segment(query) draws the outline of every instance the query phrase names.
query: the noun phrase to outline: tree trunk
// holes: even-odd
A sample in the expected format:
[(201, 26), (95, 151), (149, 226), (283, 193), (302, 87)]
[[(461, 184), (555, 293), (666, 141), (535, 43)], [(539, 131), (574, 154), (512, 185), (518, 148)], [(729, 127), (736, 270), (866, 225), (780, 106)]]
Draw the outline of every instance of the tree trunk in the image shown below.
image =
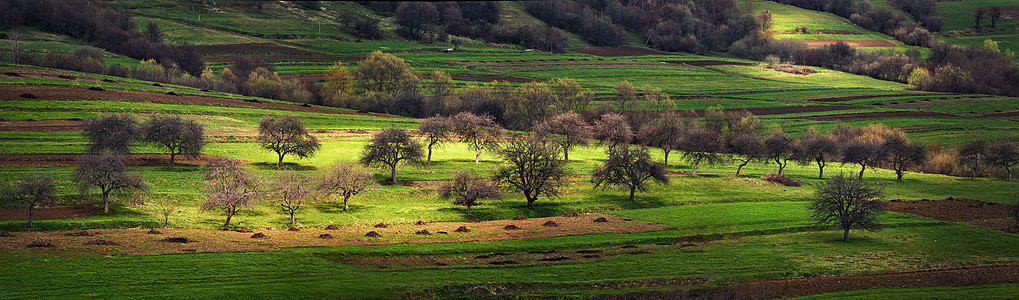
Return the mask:
[(843, 230), (844, 232), (844, 242), (849, 242), (849, 233), (850, 229), (847, 228)]
[(103, 191), (103, 197), (104, 209), (104, 213), (109, 213), (109, 207), (108, 203), (109, 203), (108, 199), (110, 191)]
[(974, 160), (973, 167), (971, 170), (971, 180), (975, 180), (978, 164), (977, 160), (975, 158)]
[(170, 168), (173, 168), (175, 165), (175, 158), (176, 154), (174, 150), (171, 149), (170, 156)]
[(698, 158), (695, 162), (691, 175), (696, 175), (697, 169), (701, 160), (701, 158)]
[(564, 156), (564, 160), (565, 162), (569, 162), (569, 148), (567, 147), (563, 147)]
[(472, 215), (471, 205), (467, 205), (467, 213), (468, 215)]
[(295, 212), (294, 210), (290, 210), (290, 213), (292, 225), (297, 225), (297, 224), (295, 216)]
[(861, 180), (863, 179), (863, 175), (865, 170), (866, 170), (866, 165), (864, 164), (860, 164), (861, 166), (861, 171), (859, 173), (858, 179)]
[(823, 170), (825, 166), (821, 161), (817, 161), (817, 162), (819, 169), (819, 179), (823, 179), (823, 174), (824, 174)]
[(396, 168), (396, 167), (394, 164), (391, 168), (391, 176), (389, 180), (390, 184), (395, 184)]
[(1008, 173), (1008, 177), (1007, 181), (1012, 181), (1012, 179), (1013, 171), (1011, 167), (1006, 167), (1007, 173)]
[(749, 161), (748, 161), (739, 165), (737, 169), (736, 176), (739, 176), (741, 172), (742, 167), (743, 167), (749, 163)]
[(663, 149), (665, 153), (664, 160), (664, 164), (666, 168), (667, 169), (669, 165), (668, 161), (669, 159), (669, 155), (671, 151), (672, 150), (665, 150)]
[(281, 153), (279, 155), (277, 167), (278, 168), (282, 167), (282, 161), (285, 155)]
[(475, 164), (479, 164), (480, 157), (482, 150), (483, 149), (479, 149), (476, 155)]
[(28, 222), (27, 226), (30, 228), (33, 228), (34, 210), (34, 202), (32, 205), (31, 203), (28, 209)]
[(897, 181), (902, 181), (903, 174), (903, 170), (900, 169), (896, 169)]
[(233, 208), (228, 208), (227, 211), (227, 217), (224, 226), (224, 228), (229, 227), (230, 222), (233, 215), (235, 211), (234, 212)]
[(344, 206), (343, 210), (346, 211), (348, 211), (349, 207), (348, 204), (348, 200), (350, 196), (348, 195), (346, 196), (344, 196)]
[(426, 165), (430, 166), (432, 157), (432, 147), (430, 144), (428, 148), (427, 161)]
[(634, 186), (633, 185), (630, 189), (630, 191), (629, 198), (631, 202), (633, 202), (635, 197), (635, 193), (636, 187)]

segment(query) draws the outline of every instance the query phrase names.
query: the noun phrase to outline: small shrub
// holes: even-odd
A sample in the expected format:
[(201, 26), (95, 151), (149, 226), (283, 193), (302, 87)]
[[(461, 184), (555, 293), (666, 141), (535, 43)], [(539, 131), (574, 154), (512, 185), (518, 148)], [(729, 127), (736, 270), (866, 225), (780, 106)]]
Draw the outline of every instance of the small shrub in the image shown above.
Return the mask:
[(763, 176), (763, 179), (768, 180), (766, 181), (772, 182), (786, 186), (797, 187), (801, 186), (801, 181), (792, 179), (786, 175), (782, 174), (768, 174)]

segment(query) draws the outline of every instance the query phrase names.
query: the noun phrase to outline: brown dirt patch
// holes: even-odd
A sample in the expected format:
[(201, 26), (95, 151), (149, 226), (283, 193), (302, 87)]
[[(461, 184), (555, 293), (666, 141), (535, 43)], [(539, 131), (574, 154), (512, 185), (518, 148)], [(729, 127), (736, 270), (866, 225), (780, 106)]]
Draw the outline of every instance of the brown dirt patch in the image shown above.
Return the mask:
[(206, 62), (225, 63), (229, 63), (233, 62), (238, 58), (243, 56), (250, 57), (256, 60), (268, 62), (281, 61), (324, 61), (333, 62), (337, 61), (350, 62), (354, 62), (362, 60), (365, 57), (356, 55), (319, 55), (279, 54), (246, 54), (242, 55), (227, 54), (223, 55), (202, 56), (202, 60)]
[(899, 111), (895, 112), (880, 112), (862, 113), (840, 114), (836, 115), (814, 116), (802, 117), (802, 119), (808, 119), (818, 121), (842, 121), (864, 119), (891, 118), (896, 117), (957, 117), (954, 115), (939, 112), (917, 111)]
[[(76, 166), (82, 155), (76, 154), (0, 154), (0, 165), (40, 165), (63, 166)], [(170, 166), (169, 154), (150, 153), (135, 153), (126, 155), (126, 163), (130, 166)], [(214, 155), (201, 154), (198, 158), (187, 156), (179, 156), (175, 158), (176, 165), (183, 166), (203, 166), (208, 161), (219, 157)]]
[(915, 96), (922, 95), (917, 93), (857, 93), (853, 94), (844, 94), (821, 96), (810, 96), (794, 97), (782, 98), (779, 100), (804, 100), (816, 102), (836, 102), (883, 97)]
[(203, 56), (203, 60), (207, 62), (232, 62), (237, 58), (241, 56), (248, 56), (260, 61), (356, 61), (362, 59), (364, 56), (349, 55), (351, 56), (325, 55), (297, 48), (268, 43), (248, 43), (244, 44), (208, 45), (196, 46), (196, 52)]
[(748, 63), (728, 61), (708, 60), (697, 60), (693, 61), (665, 61), (666, 63), (687, 65), (694, 66), (711, 66), (728, 65), (745, 66), (749, 66), (756, 65), (753, 63)]
[[(889, 40), (846, 40), (842, 42), (854, 47), (895, 47), (899, 45), (893, 41)], [(800, 40), (807, 44), (808, 48), (818, 48), (836, 43), (838, 40)]]
[(248, 54), (260, 53), (283, 54), (316, 54), (312, 52), (297, 48), (268, 43), (246, 43), (242, 44), (205, 45), (199, 45), (195, 46), (195, 51), (200, 55), (209, 55), (230, 54), (235, 53), (239, 54), (243, 53)]
[(988, 113), (984, 114), (984, 116), (993, 117), (1019, 117), (1019, 110), (1014, 111), (1002, 112)]
[(57, 132), (80, 131), (82, 130), (84, 122), (83, 120), (39, 120), (37, 121), (0, 121), (0, 131), (31, 132)]
[(893, 128), (894, 130), (899, 131), (905, 132), (908, 131), (914, 131), (925, 130), (936, 129), (949, 128), (946, 126), (915, 126), (911, 127), (907, 127)]
[(631, 56), (658, 55), (675, 55), (670, 53), (656, 51), (644, 48), (628, 47), (608, 47), (604, 48), (584, 48), (566, 49), (569, 51), (587, 54), (597, 56), (608, 57)]
[[(450, 74), (450, 77), (455, 80), (470, 81), (493, 82), (491, 81), (510, 82), (530, 82), (537, 81), (534, 79), (495, 75), (467, 74)], [(300, 74), (280, 75), (281, 79), (289, 80), (308, 81), (326, 80), (329, 76), (324, 73), (317, 73), (315, 74)], [(418, 77), (425, 78), (431, 78), (432, 74), (417, 74)]]
[[(863, 107), (836, 105), (812, 105), (808, 106), (795, 106), (773, 107), (746, 108), (738, 109), (724, 109), (724, 111), (740, 111), (745, 110), (757, 115), (770, 115), (789, 114), (800, 113), (821, 112), (856, 109), (862, 109)], [(705, 110), (694, 110), (693, 112), (702, 117), (704, 116)]]
[(907, 201), (893, 200), (888, 203), (888, 210), (947, 221), (962, 222), (972, 225), (999, 229), (1013, 233), (1018, 233), (1015, 222), (1009, 215), (1013, 207), (1011, 205), (950, 197), (943, 200), (931, 200), (925, 199), (917, 201)]
[[(102, 207), (87, 205), (78, 205), (74, 206), (64, 206), (38, 207), (34, 209), (34, 220), (49, 220), (73, 218), (82, 218), (102, 214), (103, 210)], [(6, 221), (15, 220), (27, 220), (28, 209), (20, 208), (22, 209), (0, 209), (0, 220)]]
[(221, 106), (236, 106), (262, 108), (266, 109), (304, 111), (324, 113), (345, 114), (372, 115), (343, 110), (320, 107), (306, 107), (296, 103), (284, 103), (253, 100), (246, 100), (193, 95), (180, 95), (176, 96), (151, 92), (116, 90), (94, 91), (83, 88), (59, 87), (15, 86), (2, 86), (0, 90), (0, 100), (18, 99), (18, 94), (28, 92), (38, 95), (40, 99), (71, 100), (89, 99), (94, 100), (107, 100), (111, 99), (120, 100), (147, 101), (165, 103), (195, 104)]
[[(93, 238), (64, 236), (68, 231), (30, 232), (17, 232), (14, 237), (0, 239), (0, 252), (8, 253), (6, 257), (52, 257), (120, 255), (140, 255), (176, 253), (186, 250), (198, 252), (267, 251), (282, 247), (327, 246), (373, 244), (451, 242), (513, 240), (596, 233), (624, 233), (666, 229), (670, 226), (640, 221), (623, 221), (618, 215), (588, 214), (580, 218), (553, 217), (547, 218), (531, 218), (527, 220), (505, 220), (483, 221), (479, 223), (455, 222), (435, 222), (422, 226), (409, 224), (393, 225), (388, 228), (372, 228), (378, 237), (365, 237), (366, 228), (353, 228), (327, 231), (321, 228), (305, 229), (301, 232), (292, 232), (285, 230), (258, 230), (269, 239), (251, 239), (251, 233), (208, 229), (161, 229), (165, 235), (146, 234), (149, 229), (105, 229), (91, 230), (105, 239), (119, 242), (119, 246), (89, 247), (81, 244)], [(23, 246), (34, 240), (52, 241), (61, 251), (29, 251)], [(181, 244), (162, 242), (165, 237), (185, 237), (196, 242)], [(449, 234), (416, 235), (419, 230), (426, 230), (430, 232), (447, 231)], [(560, 226), (552, 228), (540, 226), (544, 223), (553, 220)], [(603, 217), (611, 221), (607, 223), (592, 223), (591, 219)], [(461, 226), (470, 226), (470, 233), (454, 232)], [(331, 234), (334, 239), (321, 239), (316, 237), (326, 233)], [(507, 225), (520, 226), (518, 230), (502, 230)]]

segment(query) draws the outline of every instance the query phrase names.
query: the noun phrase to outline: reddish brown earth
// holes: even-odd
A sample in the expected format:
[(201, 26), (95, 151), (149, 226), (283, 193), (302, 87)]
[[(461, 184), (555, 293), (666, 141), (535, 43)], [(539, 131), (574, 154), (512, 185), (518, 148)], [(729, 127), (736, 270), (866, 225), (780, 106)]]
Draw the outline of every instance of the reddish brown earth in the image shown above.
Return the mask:
[[(895, 47), (899, 45), (892, 41), (888, 40), (846, 40), (845, 43), (851, 46), (856, 47)], [(819, 48), (827, 45), (834, 44), (838, 41), (834, 40), (800, 40), (806, 43), (809, 48)]]
[(633, 56), (652, 55), (674, 55), (670, 53), (660, 52), (644, 48), (628, 47), (612, 47), (608, 48), (586, 48), (566, 49), (569, 51), (604, 57)]
[[(81, 155), (77, 154), (0, 154), (0, 165), (40, 165), (63, 166), (76, 166)], [(169, 166), (169, 154), (145, 153), (135, 153), (126, 155), (125, 162), (130, 166)], [(175, 159), (176, 165), (187, 166), (196, 166), (205, 165), (207, 161), (219, 157), (214, 155), (208, 155), (204, 154), (196, 158), (182, 155), (178, 155)]]
[(807, 119), (819, 121), (840, 121), (864, 119), (891, 118), (896, 117), (957, 117), (953, 115), (939, 112), (915, 111), (899, 111), (895, 112), (880, 112), (862, 113), (840, 114), (836, 115), (814, 116), (802, 117), (803, 119)]
[(707, 60), (697, 60), (695, 61), (665, 61), (663, 62), (674, 64), (680, 64), (694, 66), (709, 66), (728, 65), (747, 66), (751, 66), (755, 64), (751, 63), (747, 63), (727, 61)]
[(253, 100), (249, 101), (237, 99), (224, 98), (196, 95), (169, 95), (160, 93), (137, 91), (113, 90), (95, 91), (84, 88), (60, 87), (16, 86), (2, 86), (0, 90), (0, 100), (21, 99), (20, 95), (26, 93), (34, 95), (40, 99), (70, 100), (83, 99), (105, 100), (109, 99), (118, 100), (124, 100), (147, 101), (167, 103), (196, 104), (224, 106), (239, 106), (272, 109), (306, 111), (324, 113), (370, 115), (342, 110), (319, 107), (307, 107), (297, 104), (262, 101)]
[(278, 54), (226, 54), (224, 55), (203, 56), (202, 60), (206, 62), (210, 62), (227, 63), (235, 61), (238, 57), (245, 56), (250, 57), (256, 60), (269, 62), (276, 61), (336, 61), (351, 62), (363, 60), (364, 56), (350, 55), (345, 56), (337, 55), (320, 55)]
[(363, 56), (351, 55), (346, 56), (332, 55), (325, 55), (296, 48), (273, 44), (265, 43), (250, 43), (248, 44), (236, 44), (196, 46), (196, 51), (203, 56), (203, 60), (207, 62), (232, 62), (240, 56), (246, 56), (263, 61), (357, 61), (363, 58)]
[[(745, 110), (757, 115), (769, 115), (788, 114), (814, 112), (822, 112), (844, 110), (855, 109), (859, 109), (863, 107), (831, 105), (813, 105), (811, 106), (797, 106), (775, 107), (745, 108), (747, 109), (725, 109), (725, 111), (740, 111)], [(705, 110), (697, 110), (693, 111), (702, 117)]]
[(1019, 110), (1015, 111), (1001, 112), (989, 113), (984, 114), (984, 116), (995, 117), (1015, 117), (1019, 116)]
[(836, 102), (854, 100), (884, 97), (909, 96), (914, 95), (919, 95), (916, 93), (888, 93), (884, 94), (878, 93), (861, 93), (857, 94), (847, 94), (831, 95), (824, 97), (811, 96), (797, 97), (783, 98), (779, 100), (805, 100), (817, 102)]
[[(34, 208), (34, 220), (49, 220), (73, 218), (83, 218), (96, 215), (101, 214), (103, 210), (102, 207), (89, 205), (77, 205), (73, 206), (67, 205), (60, 205), (62, 206), (42, 207)], [(0, 220), (4, 221), (15, 220), (27, 220), (27, 209), (0, 209)]]
[(205, 45), (194, 46), (196, 51), (200, 55), (209, 55), (249, 53), (262, 53), (285, 54), (315, 54), (315, 53), (301, 49), (269, 43), (246, 43), (244, 44)]
[[(494, 75), (457, 74), (450, 74), (450, 77), (455, 80), (474, 81), (490, 82), (494, 81), (507, 82), (529, 82), (536, 81), (533, 79)], [(322, 73), (318, 73), (314, 74), (303, 74), (281, 75), (279, 77), (286, 80), (313, 81), (324, 80), (328, 79), (328, 74)], [(417, 74), (417, 76), (424, 78), (431, 78), (432, 74)]]
[(1007, 232), (1019, 233), (1019, 228), (1009, 214), (1015, 209), (1011, 205), (973, 200), (969, 199), (949, 198), (942, 200), (931, 200), (925, 199), (917, 201), (905, 201), (893, 200), (888, 203), (888, 210), (947, 221), (962, 222), (972, 225), (1000, 229)]
[(37, 121), (0, 121), (0, 131), (16, 131), (55, 132), (81, 131), (83, 126), (83, 120), (39, 120)]

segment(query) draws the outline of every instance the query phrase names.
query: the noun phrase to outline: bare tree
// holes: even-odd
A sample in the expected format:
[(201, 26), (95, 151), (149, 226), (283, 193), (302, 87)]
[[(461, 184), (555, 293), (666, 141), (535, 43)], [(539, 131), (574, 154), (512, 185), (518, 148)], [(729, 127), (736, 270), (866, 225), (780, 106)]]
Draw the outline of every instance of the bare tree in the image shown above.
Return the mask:
[(667, 114), (662, 115), (656, 122), (642, 126), (638, 133), (639, 140), (646, 146), (661, 148), (664, 152), (664, 165), (668, 167), (669, 156), (671, 151), (682, 147), (682, 143), (687, 133), (689, 126), (685, 120), (676, 114)]
[(312, 179), (291, 170), (284, 170), (276, 179), (270, 192), (274, 197), (274, 202), (280, 205), (284, 210), (290, 214), (291, 221), (291, 225), (298, 225), (295, 215), (295, 212), (302, 207), (309, 198), (313, 196), (312, 183)]
[(729, 146), (730, 152), (738, 156), (739, 157), (733, 158), (740, 163), (737, 169), (736, 175), (739, 176), (743, 167), (754, 161), (762, 161), (766, 160), (767, 150), (763, 138), (756, 133), (745, 133), (737, 136), (731, 141)]
[(27, 228), (33, 228), (34, 214), (34, 208), (38, 206), (43, 206), (55, 203), (57, 199), (55, 195), (58, 190), (52, 178), (38, 176), (23, 180), (12, 187), (10, 187), (9, 194), (6, 198), (13, 202), (19, 202), (25, 205), (28, 209), (27, 220)]
[(788, 164), (788, 160), (792, 159), (797, 152), (794, 140), (789, 136), (783, 133), (776, 132), (766, 139), (765, 138), (766, 155), (769, 161), (775, 162), (779, 167), (777, 174), (782, 174), (784, 169)]
[(861, 179), (854, 179), (853, 176), (839, 173), (820, 185), (813, 201), (808, 207), (812, 212), (812, 218), (817, 226), (829, 228), (837, 228), (843, 230), (844, 235), (843, 240), (849, 242), (849, 229), (856, 228), (874, 231), (882, 228), (877, 219), (878, 215), (884, 212), (885, 206), (883, 202), (876, 200), (881, 194), (879, 190), (871, 185), (867, 184)]
[(467, 214), (472, 215), (472, 206), (484, 205), (478, 200), (491, 199), (498, 199), (501, 195), (501, 191), (494, 185), (486, 179), (474, 175), (468, 172), (460, 172), (453, 180), (442, 185), (439, 189), (441, 197), (446, 198), (455, 198), (454, 204), (467, 207)]
[(437, 147), (444, 143), (452, 142), (452, 122), (450, 118), (439, 116), (434, 116), (424, 120), (419, 126), (419, 131), (425, 138), (425, 142), (428, 151), (426, 165), (431, 165), (433, 147)]
[(114, 154), (106, 153), (98, 155), (84, 155), (79, 162), (79, 166), (74, 171), (72, 175), (78, 186), (81, 196), (85, 194), (93, 187), (99, 188), (102, 194), (103, 199), (104, 213), (109, 213), (109, 197), (112, 193), (125, 194), (130, 194), (137, 191), (142, 191), (148, 189), (148, 184), (136, 173), (128, 172), (122, 156)]
[(986, 159), (987, 150), (989, 142), (982, 140), (975, 140), (961, 146), (958, 151), (960, 156), (965, 160), (969, 160), (971, 164), (970, 168), (971, 172), (971, 179), (975, 179), (976, 176), (980, 169), (980, 162)]
[(141, 129), (144, 141), (160, 146), (164, 147), (169, 150), (171, 167), (175, 165), (175, 157), (180, 154), (196, 157), (200, 155), (204, 142), (204, 126), (192, 120), (184, 120), (179, 117), (166, 115), (167, 116), (154, 116), (142, 124)]
[(467, 112), (461, 112), (453, 117), (452, 122), (454, 131), (461, 142), (466, 144), (476, 151), (475, 163), (479, 164), (481, 152), (485, 149), (497, 145), (502, 135), (502, 128), (497, 125), (491, 116), (485, 115), (480, 116)]
[(180, 205), (175, 199), (168, 197), (163, 197), (156, 201), (156, 206), (157, 212), (164, 217), (164, 227), (168, 226), (168, 217), (178, 211)]
[(800, 160), (805, 164), (812, 162), (816, 163), (819, 169), (819, 179), (823, 179), (824, 169), (828, 162), (838, 160), (841, 150), (839, 144), (827, 136), (818, 136), (809, 138), (800, 141), (801, 145)]
[(140, 137), (140, 131), (137, 125), (137, 121), (133, 116), (121, 114), (114, 114), (95, 120), (88, 120), (84, 122), (83, 134), (89, 142), (87, 153), (94, 154), (99, 154), (107, 152), (125, 154), (130, 153), (130, 148), (135, 141)]
[(569, 150), (576, 146), (587, 146), (593, 135), (591, 126), (578, 114), (571, 111), (554, 117), (535, 126), (535, 131), (538, 136), (549, 138), (556, 142), (563, 152), (564, 157), (564, 161), (569, 162)]
[(665, 166), (652, 161), (646, 147), (639, 147), (622, 146), (608, 149), (608, 159), (603, 166), (596, 166), (592, 174), (592, 178), (595, 188), (613, 185), (628, 188), (630, 192), (629, 200), (633, 202), (636, 191), (646, 191), (649, 180), (666, 186), (670, 181), (665, 175)]
[(691, 175), (696, 175), (697, 170), (700, 163), (704, 162), (710, 165), (721, 163), (726, 161), (725, 152), (725, 142), (719, 133), (711, 130), (701, 128), (697, 128), (692, 130), (684, 136), (679, 148), (684, 152), (684, 157), (688, 160), (692, 160), (694, 164)]
[(159, 26), (155, 23), (150, 21), (146, 27), (145, 33), (147, 38), (153, 42), (157, 43), (161, 43), (163, 39), (164, 35)]
[(860, 165), (861, 169), (859, 173), (858, 179), (862, 180), (864, 172), (868, 166), (872, 168), (882, 160), (879, 146), (874, 144), (860, 141), (852, 141), (843, 148), (842, 159), (843, 163), (854, 163)]
[(594, 138), (601, 140), (601, 145), (608, 144), (610, 149), (622, 144), (629, 144), (633, 139), (634, 135), (631, 127), (626, 117), (623, 115), (615, 113), (606, 113), (601, 116), (601, 118), (594, 123)]
[(423, 155), (421, 146), (418, 142), (414, 140), (406, 130), (398, 128), (389, 128), (375, 134), (370, 142), (364, 146), (360, 160), (361, 164), (368, 167), (379, 167), (386, 166), (390, 168), (391, 175), (387, 182), (389, 184), (395, 184), (396, 168), (400, 162), (405, 161), (412, 164), (420, 164)]
[(1019, 164), (1019, 151), (1017, 151), (1016, 146), (1007, 142), (997, 142), (989, 145), (986, 157), (988, 162), (988, 163), (1000, 166), (1007, 172), (1007, 180), (1011, 181), (1014, 167)]
[(510, 141), (500, 149), (499, 153), (509, 166), (502, 168), (496, 173), (495, 181), (507, 184), (516, 188), (524, 194), (528, 209), (533, 210), (533, 203), (542, 195), (557, 197), (561, 187), (564, 183), (568, 174), (565, 168), (565, 161), (559, 159), (560, 154), (557, 146), (543, 139), (535, 137), (527, 137)]
[(206, 184), (206, 189), (210, 196), (201, 206), (202, 210), (222, 209), (227, 215), (224, 227), (229, 227), (231, 220), (235, 213), (241, 209), (253, 207), (262, 195), (261, 191), (259, 190), (262, 180), (243, 168), (240, 161), (221, 158), (210, 160), (206, 167), (207, 173), (205, 178)]
[(292, 154), (302, 158), (310, 157), (322, 146), (315, 137), (310, 135), (306, 129), (303, 122), (293, 116), (266, 116), (261, 119), (259, 126), (259, 134), (258, 141), (263, 149), (273, 151), (278, 154), (278, 162), (277, 167), (281, 167), (283, 158), (288, 154)]
[(896, 173), (898, 181), (901, 181), (905, 170), (912, 166), (925, 165), (929, 159), (926, 148), (921, 145), (916, 145), (911, 143), (903, 136), (899, 134), (891, 134), (885, 137), (885, 140), (880, 147), (880, 156), (885, 157), (892, 166)]
[(343, 197), (343, 211), (349, 211), (348, 201), (351, 197), (365, 191), (369, 190), (377, 185), (372, 175), (366, 170), (356, 165), (343, 162), (337, 162), (319, 183), (317, 189), (325, 191), (326, 195), (338, 194)]
[(13, 28), (8, 35), (9, 44), (12, 55), (11, 59), (13, 63), (18, 64), (22, 63), (21, 58), (22, 52), (22, 48), (20, 43), (21, 37), (20, 32), (17, 28)]

